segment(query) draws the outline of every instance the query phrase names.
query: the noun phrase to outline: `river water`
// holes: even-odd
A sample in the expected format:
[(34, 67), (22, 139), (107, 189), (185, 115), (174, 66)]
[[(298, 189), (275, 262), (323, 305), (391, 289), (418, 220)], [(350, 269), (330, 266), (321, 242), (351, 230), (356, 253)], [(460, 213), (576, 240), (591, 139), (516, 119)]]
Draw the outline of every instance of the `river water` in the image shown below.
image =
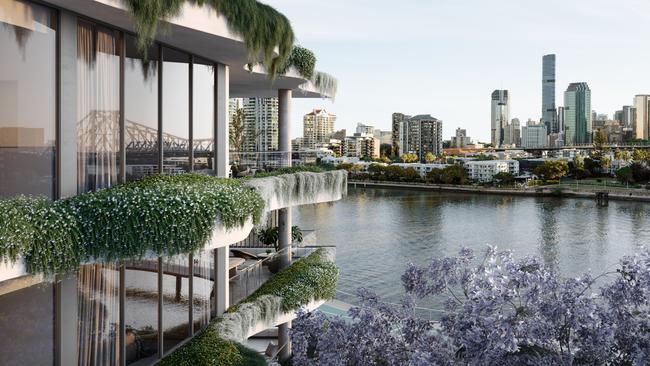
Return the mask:
[[(574, 276), (587, 271), (597, 274), (616, 268), (619, 257), (637, 252), (645, 245), (650, 247), (650, 203), (611, 201), (608, 207), (598, 207), (593, 199), (545, 198), (391, 190), (368, 188), (351, 189), (347, 197), (337, 202), (294, 208), (294, 224), (304, 229), (317, 229), (319, 244), (337, 246), (337, 264), (341, 271), (339, 280), (337, 298), (351, 303), (355, 303), (354, 290), (361, 286), (374, 290), (387, 301), (398, 302), (403, 291), (399, 280), (408, 262), (426, 264), (430, 258), (455, 255), (462, 246), (474, 249), (476, 253), (483, 252), (488, 244), (514, 251), (515, 256), (537, 255), (563, 275)], [(435, 308), (439, 303), (435, 302), (427, 305)]]

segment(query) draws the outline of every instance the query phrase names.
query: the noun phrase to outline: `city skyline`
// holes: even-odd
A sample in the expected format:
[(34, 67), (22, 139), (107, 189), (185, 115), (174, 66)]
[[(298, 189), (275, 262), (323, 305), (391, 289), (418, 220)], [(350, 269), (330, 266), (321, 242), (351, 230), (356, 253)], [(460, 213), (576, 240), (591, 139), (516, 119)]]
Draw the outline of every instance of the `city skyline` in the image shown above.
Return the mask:
[[(611, 115), (623, 105), (631, 105), (635, 95), (650, 93), (650, 75), (642, 73), (650, 59), (650, 52), (641, 46), (650, 34), (643, 26), (650, 18), (650, 4), (639, 1), (625, 1), (621, 3), (575, 1), (568, 3), (554, 0), (540, 4), (527, 4), (501, 0), (498, 7), (475, 1), (465, 2), (462, 13), (454, 3), (425, 4), (408, 2), (397, 8), (374, 3), (334, 1), (323, 4), (304, 3), (294, 0), (269, 0), (268, 4), (289, 15), (300, 36), (299, 43), (310, 46), (319, 56), (319, 66), (338, 75), (341, 81), (340, 92), (335, 101), (294, 101), (294, 136), (300, 136), (300, 125), (295, 121), (314, 108), (324, 108), (338, 114), (337, 128), (353, 128), (359, 121), (388, 131), (393, 112), (429, 113), (445, 121), (443, 136), (453, 136), (456, 127), (463, 126), (475, 140), (490, 141), (490, 108), (485, 102), (485, 95), (496, 89), (508, 89), (514, 97), (510, 115), (524, 121), (528, 119), (539, 120), (541, 116), (542, 89), (540, 83), (543, 54), (557, 54), (556, 106), (561, 106), (563, 93), (572, 82), (587, 82), (593, 92), (592, 107), (600, 113)], [(433, 17), (438, 20), (437, 27), (428, 29), (403, 27), (394, 19), (406, 19), (410, 23), (422, 23)], [(491, 57), (496, 39), (508, 50), (502, 57)], [(339, 13), (362, 14), (369, 8), (372, 16), (362, 18), (336, 17)], [(403, 56), (418, 52), (418, 59), (409, 61)], [(553, 27), (548, 28), (548, 19), (554, 19)], [(617, 27), (603, 27), (603, 24), (617, 24)], [(398, 62), (391, 55), (401, 55)], [(635, 57), (622, 58), (627, 53)], [(311, 16), (315, 11), (320, 17)]]

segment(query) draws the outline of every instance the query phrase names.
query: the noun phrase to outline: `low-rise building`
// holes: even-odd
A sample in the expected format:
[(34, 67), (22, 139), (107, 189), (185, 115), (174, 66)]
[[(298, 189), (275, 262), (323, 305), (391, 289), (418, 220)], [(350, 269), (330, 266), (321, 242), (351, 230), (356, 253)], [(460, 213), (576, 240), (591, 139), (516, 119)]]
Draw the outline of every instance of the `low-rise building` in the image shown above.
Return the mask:
[(464, 163), (464, 167), (470, 180), (481, 182), (489, 182), (493, 180), (494, 175), (504, 172), (509, 173), (515, 176), (519, 174), (519, 162), (516, 160), (487, 160), (485, 161), (467, 161)]
[(416, 170), (422, 177), (426, 177), (426, 175), (434, 169), (443, 169), (449, 166), (449, 164), (433, 163), (395, 163), (391, 165), (398, 166), (404, 168), (412, 168)]

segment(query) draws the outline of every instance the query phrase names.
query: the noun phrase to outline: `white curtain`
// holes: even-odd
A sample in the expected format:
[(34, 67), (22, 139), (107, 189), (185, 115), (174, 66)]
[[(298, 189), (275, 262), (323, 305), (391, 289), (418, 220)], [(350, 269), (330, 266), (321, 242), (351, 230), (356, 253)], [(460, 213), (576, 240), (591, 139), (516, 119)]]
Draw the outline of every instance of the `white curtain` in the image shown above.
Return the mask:
[(102, 29), (88, 23), (80, 22), (78, 26), (77, 41), (77, 139), (78, 157), (77, 161), (78, 183), (78, 194), (108, 187), (117, 183), (118, 169), (119, 135), (119, 59), (117, 49), (117, 40), (112, 31)]
[(81, 266), (78, 275), (78, 366), (119, 365), (119, 267), (115, 264), (93, 264)]
[(194, 330), (197, 331), (207, 326), (210, 321), (210, 312), (212, 288), (214, 282), (210, 280), (213, 273), (213, 258), (210, 251), (199, 251), (194, 257), (194, 325)]

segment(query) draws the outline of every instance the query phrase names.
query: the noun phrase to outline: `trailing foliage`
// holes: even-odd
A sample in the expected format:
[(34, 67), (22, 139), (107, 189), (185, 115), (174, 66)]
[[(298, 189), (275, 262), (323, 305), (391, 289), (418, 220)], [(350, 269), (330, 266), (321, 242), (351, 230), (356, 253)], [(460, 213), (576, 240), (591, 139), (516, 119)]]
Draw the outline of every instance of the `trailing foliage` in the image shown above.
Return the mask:
[(290, 57), (287, 62), (284, 66), (280, 73), (285, 74), (291, 66), (295, 67), (296, 69), (302, 77), (309, 80), (313, 78), (316, 62), (316, 58), (313, 52), (306, 48), (297, 45), (293, 47)]
[(235, 366), (266, 365), (265, 359), (258, 353), (238, 343), (220, 338), (213, 324), (211, 324), (187, 343), (162, 359), (158, 364), (161, 366), (193, 366), (197, 365), (212, 366)]
[(322, 94), (329, 97), (334, 98), (337, 92), (338, 86), (338, 82), (336, 78), (328, 73), (316, 71), (312, 78), (312, 82), (318, 91)]
[(328, 256), (325, 248), (321, 248), (304, 258), (296, 261), (290, 266), (282, 270), (252, 294), (241, 302), (228, 309), (228, 313), (236, 313), (246, 304), (255, 302), (266, 295), (277, 296), (281, 298), (281, 310), (285, 312), (293, 311), (314, 300), (332, 299), (335, 295), (336, 285), (338, 277), (338, 269)]
[[(272, 77), (277, 75), (281, 67), (287, 63), (293, 49), (294, 35), (292, 28), (288, 19), (272, 7), (253, 0), (192, 0), (190, 1), (202, 6), (209, 6), (217, 12), (225, 17), (231, 30), (242, 37), (248, 50), (250, 62), (255, 62), (261, 57), (264, 65)], [(138, 46), (144, 53), (153, 42), (160, 21), (169, 20), (180, 13), (183, 5), (187, 0), (124, 0), (133, 18), (138, 38)], [(273, 56), (277, 47), (279, 55), (277, 57)]]
[(107, 261), (140, 257), (150, 252), (160, 255), (171, 255), (193, 251), (205, 245), (217, 221), (227, 228), (243, 225), (250, 216), (256, 222), (260, 220), (264, 207), (264, 202), (258, 193), (247, 187), (241, 181), (220, 179), (196, 174), (174, 176), (154, 176), (138, 182), (122, 185), (53, 202), (42, 199), (18, 198), (0, 201), (0, 260), (14, 261), (22, 254), (29, 272), (51, 274), (75, 270), (81, 262), (91, 260), (103, 260)]
[(256, 173), (254, 177), (257, 178), (276, 176), (287, 174), (292, 174), (301, 172), (305, 172), (320, 173), (326, 171), (323, 167), (319, 166), (309, 165), (296, 165), (298, 166), (287, 167), (278, 169), (273, 171), (267, 172)]

